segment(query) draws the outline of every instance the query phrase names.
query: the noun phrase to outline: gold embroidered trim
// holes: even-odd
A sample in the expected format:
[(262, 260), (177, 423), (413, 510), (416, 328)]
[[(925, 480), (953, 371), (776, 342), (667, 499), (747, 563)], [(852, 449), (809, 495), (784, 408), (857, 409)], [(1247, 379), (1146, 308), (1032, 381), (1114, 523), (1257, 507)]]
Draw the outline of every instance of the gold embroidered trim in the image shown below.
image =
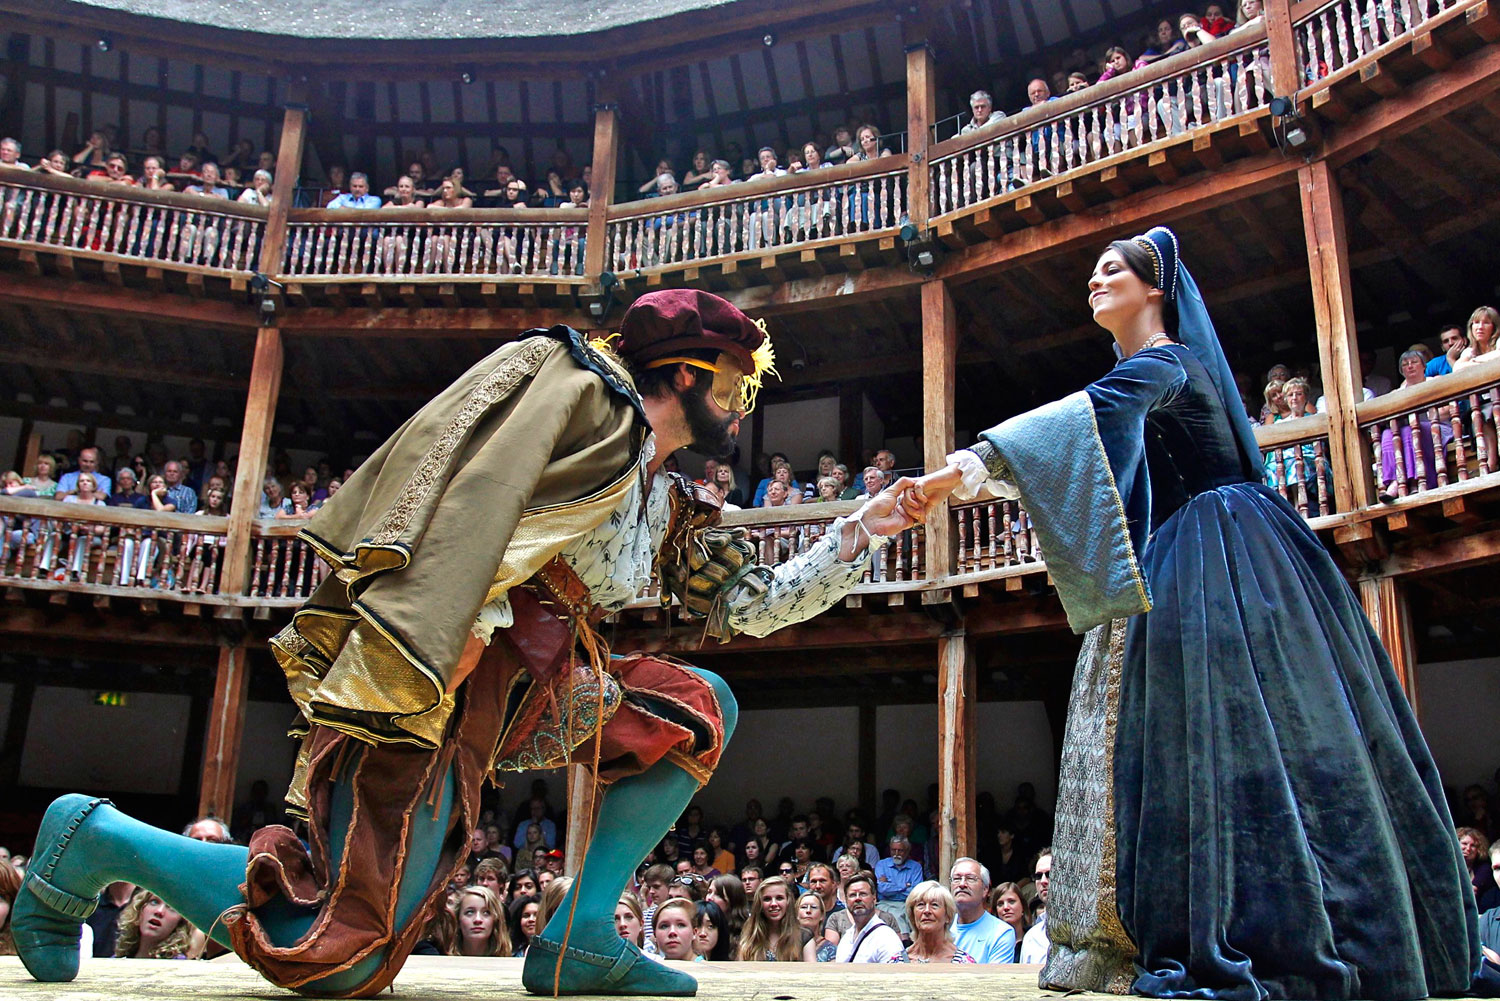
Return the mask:
[(403, 486), (400, 495), (371, 534), (367, 544), (377, 546), (389, 545), (395, 542), (409, 526), (411, 517), (424, 501), (461, 442), (465, 439), (475, 423), (500, 399), (511, 392), (524, 379), (533, 374), (552, 352), (567, 349), (561, 342), (549, 338), (535, 337), (523, 342), (517, 352), (496, 367), (471, 393), (451, 423), (436, 440)]
[(1125, 534), (1127, 557), (1132, 577), (1137, 587), (1140, 599), (1142, 612), (1150, 612), (1152, 605), (1147, 586), (1138, 563), (1129, 531), (1129, 523), (1112, 469), (1097, 426), (1097, 420), (1091, 400), (1086, 400), (1092, 435), (1113, 496), (1121, 529)]

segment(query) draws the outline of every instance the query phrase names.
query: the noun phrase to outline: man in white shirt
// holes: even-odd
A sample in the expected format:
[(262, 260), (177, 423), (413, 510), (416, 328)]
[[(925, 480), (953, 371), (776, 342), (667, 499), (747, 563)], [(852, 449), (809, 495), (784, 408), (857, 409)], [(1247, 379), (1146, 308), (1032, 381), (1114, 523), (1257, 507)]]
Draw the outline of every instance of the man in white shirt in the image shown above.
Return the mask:
[[(1039, 964), (1047, 962), (1050, 945), (1047, 932), (1047, 916), (1044, 910), (1041, 917), (1027, 932), (1023, 940), (1020, 963)], [(1052, 865), (1052, 850), (1049, 846), (1041, 850), (1036, 857), (1033, 876), (1039, 897), (1045, 905), (1047, 901), (1050, 873)]]
[(903, 947), (899, 933), (882, 919), (876, 908), (877, 887), (873, 877), (864, 873), (859, 873), (845, 880), (844, 891), (846, 907), (852, 921), (851, 927), (840, 939), (834, 960), (845, 963), (883, 963), (902, 952)]
[(950, 886), (957, 907), (952, 930), (957, 947), (972, 956), (977, 963), (1013, 963), (1015, 958), (1015, 933), (1011, 926), (987, 911), (985, 904), (991, 884), (990, 872), (975, 859), (965, 857), (956, 861), (950, 871)]

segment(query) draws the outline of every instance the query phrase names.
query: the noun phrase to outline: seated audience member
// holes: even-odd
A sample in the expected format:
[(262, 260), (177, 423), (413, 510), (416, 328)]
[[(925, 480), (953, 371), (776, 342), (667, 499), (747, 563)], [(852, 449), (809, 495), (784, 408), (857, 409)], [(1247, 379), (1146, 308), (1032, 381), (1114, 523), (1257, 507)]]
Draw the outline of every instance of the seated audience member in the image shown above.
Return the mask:
[(138, 492), (135, 471), (128, 465), (120, 468), (116, 475), (115, 488), (106, 500), (107, 506), (128, 507), (145, 510), (151, 509), (150, 499)]
[(221, 185), (221, 179), (218, 165), (212, 162), (206, 162), (202, 166), (199, 183), (189, 185), (184, 189), (184, 193), (228, 200), (229, 196), (228, 189)]
[(257, 169), (253, 175), (251, 184), (242, 191), (237, 201), (244, 204), (268, 207), (272, 204), (273, 198), (272, 194), (273, 178), (271, 172), (263, 169)]
[(710, 178), (700, 186), (704, 188), (713, 188), (724, 187), (734, 183), (731, 164), (725, 159), (715, 159), (710, 165)]
[(990, 93), (984, 90), (976, 90), (969, 98), (972, 117), (960, 130), (960, 134), (966, 134), (988, 126), (997, 124), (1005, 117), (1003, 113), (997, 113), (994, 108), (993, 99)]
[(1041, 850), (1035, 858), (1033, 880), (1038, 894), (1033, 906), (1041, 912), (1025, 936), (1021, 947), (1020, 963), (1045, 963), (1050, 947), (1047, 931), (1046, 904), (1052, 864), (1052, 850), (1048, 847)]
[(889, 148), (881, 146), (879, 142), (880, 132), (873, 124), (863, 124), (856, 129), (855, 138), (859, 151), (849, 159), (855, 161), (867, 161), (893, 155)]
[(1189, 48), (1196, 48), (1213, 41), (1215, 35), (1203, 28), (1197, 16), (1191, 13), (1185, 13), (1179, 17), (1179, 32)]
[(1262, 0), (1239, 0), (1237, 16), (1236, 30), (1246, 28), (1260, 23), (1263, 15), (1263, 5)]
[(771, 876), (760, 882), (752, 897), (749, 916), (741, 932), (736, 959), (743, 962), (797, 962), (803, 960), (803, 949), (808, 939), (793, 913), (791, 884), (780, 876)]
[(106, 158), (111, 151), (109, 141), (105, 133), (101, 130), (97, 130), (91, 133), (84, 147), (74, 154), (71, 159), (73, 166), (88, 169), (100, 169), (104, 167)]
[(676, 183), (675, 172), (670, 160), (663, 158), (658, 161), (652, 178), (640, 185), (638, 191), (643, 195), (658, 193), (660, 184), (663, 177), (672, 176), (674, 184)]
[(1453, 363), (1453, 370), (1457, 371), (1482, 361), (1492, 361), (1500, 357), (1497, 347), (1500, 343), (1500, 336), (1496, 336), (1500, 328), (1500, 312), (1489, 306), (1481, 306), (1471, 315), (1468, 326), (1469, 344)]
[(682, 188), (686, 191), (696, 190), (708, 181), (712, 176), (711, 159), (705, 150), (699, 149), (693, 155), (691, 168), (684, 173), (682, 180)]
[(61, 498), (63, 502), (96, 505), (106, 505), (106, 497), (98, 492), (96, 478), (97, 474), (85, 472), (79, 473), (75, 481), (75, 491), (66, 496)]
[(38, 163), (35, 169), (43, 173), (50, 174), (56, 176), (71, 175), (70, 161), (66, 153), (60, 149), (55, 149), (48, 154)]
[(327, 182), (319, 197), (319, 207), (327, 207), (335, 199), (347, 190), (347, 182), (346, 169), (342, 164), (334, 163), (327, 168)]
[(57, 467), (57, 460), (52, 454), (44, 452), (38, 455), (33, 468), (33, 475), (23, 479), (23, 483), (35, 491), (36, 496), (45, 498), (54, 497), (60, 489), (60, 483), (54, 479)]
[(854, 498), (857, 500), (863, 500), (872, 498), (879, 494), (886, 486), (885, 476), (881, 470), (874, 466), (867, 466), (861, 474), (861, 480), (864, 485), (864, 490)]
[[(0, 861), (0, 956), (16, 956), (16, 951), (9, 916), (21, 887), (22, 873), (11, 864), (11, 860), (6, 852), (6, 857)], [(92, 937), (86, 950), (80, 942), (81, 959), (92, 955)], [(91, 932), (87, 924), (81, 927), (86, 937)]]
[(1489, 863), (1492, 845), (1483, 832), (1471, 827), (1460, 827), (1455, 830), (1461, 853), (1470, 874), (1478, 909), (1483, 911), (1500, 904), (1500, 892), (1497, 888), (1496, 877)]
[[(1478, 926), (1483, 958), (1476, 982), (1474, 996), (1500, 997), (1500, 905), (1481, 912)], [(1496, 877), (1500, 879), (1500, 842), (1491, 848), (1488, 860), (1490, 866)]]
[(839, 500), (842, 488), (841, 482), (837, 477), (830, 475), (819, 478), (816, 485), (817, 491), (816, 502), (834, 502)]
[(695, 957), (694, 945), (697, 910), (695, 902), (690, 899), (678, 897), (669, 899), (658, 907), (653, 922), (653, 935), (656, 946), (656, 952), (663, 960), (693, 961)]
[(402, 179), (410, 181), (413, 194), (417, 195), (424, 186), (425, 171), (422, 164), (419, 160), (412, 160), (409, 164), (407, 172), (394, 183), (383, 191), (383, 195), (388, 199), (395, 200)]
[(1204, 15), (1200, 22), (1201, 28), (1215, 38), (1222, 37), (1230, 33), (1236, 26), (1235, 22), (1230, 20), (1224, 16), (1223, 7), (1216, 3), (1207, 5), (1204, 10)]
[(109, 154), (106, 158), (102, 169), (92, 171), (87, 175), (87, 179), (97, 181), (133, 186), (137, 183), (134, 178), (129, 175), (127, 159), (124, 153), (116, 151)]
[(871, 463), (882, 472), (887, 486), (893, 480), (896, 461), (894, 453), (887, 449), (882, 449), (876, 452)]
[[(522, 868), (513, 873), (508, 881), (507, 888), (506, 902), (509, 904), (522, 897), (531, 896), (538, 896), (539, 890), (534, 873), (531, 869)], [(518, 865), (523, 864), (518, 856)]]
[[(641, 901), (636, 895), (627, 891), (621, 895), (614, 913), (614, 920), (617, 936), (644, 949), (644, 921)], [(652, 945), (653, 951), (655, 946), (653, 941)]]
[(729, 961), (733, 959), (735, 943), (722, 908), (714, 900), (706, 899), (695, 904), (693, 947), (696, 959), (704, 961)]
[(6, 168), (20, 170), (30, 170), (28, 166), (20, 160), (22, 149), (21, 143), (13, 138), (7, 137), (0, 140), (0, 168)]
[(1017, 882), (1001, 882), (995, 886), (992, 895), (991, 913), (1002, 922), (1011, 928), (1014, 938), (1015, 947), (1011, 959), (1001, 962), (1019, 962), (1020, 946), (1029, 927), (1029, 915), (1027, 906)]
[(1474, 783), (1464, 789), (1462, 795), (1462, 806), (1457, 815), (1463, 817), (1463, 826), (1472, 827), (1482, 832), (1492, 843), (1500, 839), (1500, 825), (1489, 808), (1488, 795), (1483, 786)]
[(1028, 107), (1038, 107), (1056, 99), (1052, 93), (1050, 85), (1045, 79), (1039, 77), (1031, 80), (1027, 86)]
[(78, 469), (63, 474), (56, 485), (56, 496), (61, 497), (76, 492), (78, 478), (85, 473), (92, 475), (95, 485), (95, 491), (102, 497), (107, 497), (111, 490), (112, 484), (109, 476), (100, 470), (99, 450), (95, 447), (89, 446), (79, 450), (77, 456)]
[(200, 957), (207, 939), (175, 910), (152, 891), (142, 889), (136, 891), (119, 917), (117, 937), (114, 950), (114, 957), (137, 959), (196, 959)]
[[(1434, 489), (1439, 485), (1434, 451), (1431, 420), (1424, 409), (1417, 414), (1418, 427), (1415, 435), (1408, 421), (1400, 422), (1400, 437), (1402, 453), (1401, 479), (1414, 483), (1419, 476), (1416, 449), (1420, 449), (1424, 482), (1427, 489)], [(1381, 432), (1381, 468), (1382, 474), (1380, 500), (1390, 502), (1403, 492), (1398, 484), (1398, 472), (1396, 458), (1396, 437), (1387, 425)], [(1422, 354), (1409, 350), (1401, 355), (1398, 366), (1404, 377), (1400, 389), (1422, 384), (1427, 378)], [(1445, 446), (1452, 438), (1451, 423), (1441, 419), (1438, 424), (1440, 443)]]
[(884, 963), (899, 955), (903, 948), (900, 934), (881, 916), (876, 906), (877, 887), (875, 877), (861, 872), (845, 880), (842, 889), (851, 927), (840, 937), (836, 952), (836, 962)]
[(330, 209), (377, 209), (381, 207), (381, 198), (369, 192), (369, 181), (367, 175), (362, 172), (350, 173), (348, 182), (349, 188), (348, 192), (339, 194), (329, 201), (326, 207)]
[(198, 498), (195, 491), (185, 483), (187, 471), (183, 463), (176, 460), (170, 460), (163, 465), (162, 473), (167, 489), (167, 494), (176, 511), (189, 514), (196, 512), (198, 505)]
[(1158, 23), (1154, 34), (1148, 37), (1147, 43), (1135, 64), (1137, 68), (1148, 65), (1162, 59), (1179, 53), (1187, 49), (1188, 43), (1178, 35), (1176, 28), (1170, 19), (1162, 19)]
[(168, 178), (162, 158), (154, 155), (144, 158), (139, 186), (144, 190), (167, 191), (174, 191), (175, 187)]
[(291, 484), (287, 506), (284, 510), (277, 511), (273, 517), (284, 519), (308, 519), (314, 513), (311, 503), (311, 495), (305, 484), (300, 481), (296, 481)]
[(1104, 67), (1098, 78), (1097, 82), (1102, 83), (1116, 76), (1129, 71), (1132, 67), (1132, 61), (1128, 52), (1120, 46), (1111, 46), (1106, 53)]
[(284, 496), (284, 489), (280, 481), (275, 476), (268, 476), (263, 482), (263, 497), (257, 516), (261, 518), (272, 518), (291, 511), (290, 501)]
[(458, 899), (456, 911), (459, 933), (455, 948), (449, 955), (499, 957), (511, 956), (511, 948), (507, 914), (494, 891), (487, 887), (471, 885), (464, 889)]
[(905, 912), (912, 931), (912, 944), (886, 962), (941, 963), (975, 963), (975, 958), (957, 945), (950, 927), (956, 912), (956, 906), (952, 894), (938, 882), (929, 880), (915, 886), (905, 902)]
[(900, 836), (891, 838), (888, 844), (889, 856), (878, 861), (875, 866), (879, 900), (904, 902), (912, 888), (923, 881), (923, 872), (921, 864), (911, 857), (911, 844), (908, 838)]
[(1452, 374), (1453, 366), (1468, 346), (1468, 339), (1462, 327), (1450, 325), (1440, 330), (1438, 336), (1442, 352), (1428, 362), (1425, 370), (1428, 377)]
[(1376, 360), (1374, 351), (1367, 348), (1362, 348), (1359, 353), (1360, 367), (1363, 377), (1363, 386), (1367, 389), (1376, 397), (1385, 395), (1391, 392), (1393, 385), (1392, 380), (1386, 376), (1379, 374), (1375, 371), (1375, 364)]
[(952, 920), (952, 933), (958, 948), (980, 963), (1009, 963), (1014, 961), (1017, 940), (1014, 928), (985, 910), (991, 879), (988, 869), (972, 858), (961, 858), (951, 867), (949, 883), (956, 913)]

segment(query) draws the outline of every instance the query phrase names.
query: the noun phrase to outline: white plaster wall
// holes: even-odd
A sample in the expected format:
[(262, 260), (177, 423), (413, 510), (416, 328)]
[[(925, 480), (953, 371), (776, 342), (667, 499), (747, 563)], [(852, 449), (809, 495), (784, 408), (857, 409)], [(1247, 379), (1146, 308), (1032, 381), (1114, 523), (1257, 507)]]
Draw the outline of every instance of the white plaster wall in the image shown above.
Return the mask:
[[(1021, 702), (984, 702), (978, 706), (976, 791), (991, 791), (1002, 809), (1010, 806), (1018, 783), (1029, 781), (1036, 786), (1038, 803), (1050, 812), (1056, 791), (1056, 758), (1045, 708), (1040, 701)], [(938, 780), (938, 715), (936, 702), (929, 704), (881, 707), (877, 712), (877, 792), (891, 786), (903, 794), (923, 804), (929, 784)]]
[(1500, 721), (1500, 657), (1475, 660), (1419, 664), (1417, 670), (1419, 717), (1423, 731), (1445, 784), (1459, 788), (1476, 782), (1489, 786), (1496, 768), (1500, 766), (1500, 740), (1496, 736)]
[(858, 710), (854, 707), (839, 708), (756, 710), (741, 713), (735, 735), (726, 750), (715, 776), (697, 798), (710, 819), (733, 824), (743, 817), (744, 802), (751, 797), (759, 798), (769, 814), (782, 796), (791, 796), (801, 809), (809, 809), (817, 796), (830, 795), (841, 810), (853, 804), (857, 797), (858, 769)]
[(129, 692), (127, 705), (118, 707), (94, 706), (92, 689), (39, 686), (35, 692), (21, 764), (20, 783), (27, 787), (62, 788), (84, 792), (97, 790), (149, 794), (176, 794), (179, 786), (192, 698), (185, 694)]

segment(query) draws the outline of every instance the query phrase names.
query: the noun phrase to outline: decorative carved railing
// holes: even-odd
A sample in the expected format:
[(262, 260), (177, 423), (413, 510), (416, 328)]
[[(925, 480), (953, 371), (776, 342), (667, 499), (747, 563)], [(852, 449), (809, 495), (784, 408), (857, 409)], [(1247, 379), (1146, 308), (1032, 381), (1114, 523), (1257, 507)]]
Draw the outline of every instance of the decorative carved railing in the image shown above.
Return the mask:
[(286, 277), (379, 280), (506, 278), (540, 279), (578, 277), (583, 274), (588, 209), (437, 209), (405, 208), (373, 210), (290, 210), (283, 273)]
[[(807, 551), (826, 535), (836, 518), (856, 512), (863, 502), (848, 501), (828, 503), (808, 503), (772, 508), (754, 508), (723, 515), (724, 525), (744, 527), (759, 550), (761, 563), (770, 566), (780, 565)], [(865, 583), (879, 583), (926, 580), (925, 532), (920, 526), (901, 533), (889, 543), (872, 563), (864, 578)]]
[(769, 178), (614, 206), (609, 211), (606, 268), (616, 271), (691, 265), (743, 254), (764, 254), (825, 241), (844, 241), (899, 230), (907, 214), (907, 156), (893, 156), (872, 161), (802, 172), (782, 178)]
[(195, 195), (141, 190), (128, 186), (6, 169), (0, 176), (0, 244), (142, 265), (200, 269), (243, 275), (255, 270), (268, 209)]
[(1386, 48), (1403, 41), (1417, 29), (1450, 9), (1464, 5), (1464, 0), (1334, 0), (1309, 11), (1294, 11), (1294, 27), (1303, 86), (1335, 74)]
[(1001, 120), (998, 124), (935, 145), (931, 151), (932, 217), (963, 211), (987, 200), (1043, 179), (1100, 163), (1197, 130), (1214, 128), (1237, 116), (1266, 109), (1274, 93), (1264, 27), (1256, 26), (1142, 69), (1130, 71), (1104, 83)]
[(951, 506), (956, 525), (958, 546), (956, 572), (961, 574), (1001, 569), (1026, 564), (1037, 564), (1043, 561), (1037, 537), (1028, 515), (1019, 501), (988, 500)]
[(1326, 414), (1315, 414), (1255, 428), (1256, 439), (1261, 449), (1264, 481), (1292, 504), (1305, 519), (1335, 513), (1335, 483), (1333, 455), (1329, 441), (1329, 419)]
[(21, 497), (0, 497), (0, 521), (5, 525), (0, 543), (0, 583), (61, 585), (68, 590), (193, 600), (218, 593), (228, 524), (227, 518), (158, 512)]
[(254, 524), (252, 532), (252, 553), (250, 578), (246, 593), (249, 597), (267, 600), (289, 598), (294, 605), (306, 599), (328, 574), (328, 567), (307, 543), (295, 537), (306, 522), (299, 520), (260, 520)]
[(1496, 403), (1500, 403), (1500, 365), (1489, 363), (1430, 380), (1357, 405), (1356, 412), (1360, 428), (1370, 446), (1371, 476), (1377, 497), (1395, 500), (1500, 472), (1500, 456), (1497, 451)]

